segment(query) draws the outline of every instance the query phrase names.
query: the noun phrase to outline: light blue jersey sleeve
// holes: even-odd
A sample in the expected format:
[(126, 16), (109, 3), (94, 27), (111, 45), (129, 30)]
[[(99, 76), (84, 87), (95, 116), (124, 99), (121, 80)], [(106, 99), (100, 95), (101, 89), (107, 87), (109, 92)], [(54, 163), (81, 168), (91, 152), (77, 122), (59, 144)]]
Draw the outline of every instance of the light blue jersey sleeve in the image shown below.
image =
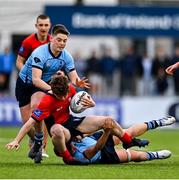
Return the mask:
[[(96, 145), (97, 141), (90, 137), (86, 137), (84, 138), (79, 142), (73, 142), (73, 144), (76, 148), (76, 150), (74, 154), (73, 153), (73, 157), (75, 157), (77, 159), (84, 159), (85, 157), (83, 153), (86, 150), (91, 147)], [(98, 163), (100, 161), (101, 157), (101, 151), (98, 152), (98, 153), (89, 160), (88, 159), (89, 163)]]
[(65, 60), (65, 63), (64, 70), (67, 74), (68, 73), (73, 70), (75, 69), (74, 60), (70, 53), (66, 50), (63, 50), (61, 56), (61, 58)]
[(36, 51), (35, 49), (31, 55), (32, 61), (32, 67), (35, 67), (43, 70), (44, 64), (45, 64), (48, 57), (46, 54), (47, 54), (47, 46), (43, 47), (42, 49), (42, 47), (37, 49)]
[(35, 49), (29, 57), (21, 70), (19, 74), (20, 78), (25, 82), (30, 83), (32, 83), (32, 67), (35, 67), (40, 69), (43, 70), (44, 66), (44, 64), (48, 58), (49, 58), (47, 54), (48, 52), (48, 44), (40, 46), (39, 47)]

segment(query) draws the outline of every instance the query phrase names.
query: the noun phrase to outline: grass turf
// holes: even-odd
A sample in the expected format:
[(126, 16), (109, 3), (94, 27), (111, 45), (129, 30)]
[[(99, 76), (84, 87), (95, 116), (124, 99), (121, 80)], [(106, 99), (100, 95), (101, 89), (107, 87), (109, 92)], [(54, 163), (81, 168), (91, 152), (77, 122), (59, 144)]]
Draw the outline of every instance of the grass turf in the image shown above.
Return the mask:
[[(133, 162), (129, 163), (113, 165), (94, 165), (76, 166), (72, 166), (64, 165), (61, 159), (58, 158), (54, 155), (52, 145), (50, 139), (48, 146), (48, 153), (50, 157), (45, 159), (41, 164), (34, 164), (31, 159), (27, 158), (28, 147), (27, 145), (28, 139), (27, 137), (22, 141), (20, 149), (17, 151), (13, 151), (9, 152), (4, 148), (5, 144), (15, 137), (16, 133), (18, 132), (19, 128), (4, 128), (0, 127), (0, 179), (4, 178), (5, 179), (128, 179), (175, 179), (179, 178), (179, 170), (178, 172), (179, 164), (179, 129), (173, 130), (155, 130), (148, 132), (139, 138), (146, 138), (150, 140), (150, 144), (147, 148), (143, 148), (140, 150), (147, 150), (151, 151), (165, 149), (172, 151), (172, 155), (171, 158), (163, 160), (148, 161), (144, 162), (136, 163)], [(132, 149), (138, 149), (137, 147)]]

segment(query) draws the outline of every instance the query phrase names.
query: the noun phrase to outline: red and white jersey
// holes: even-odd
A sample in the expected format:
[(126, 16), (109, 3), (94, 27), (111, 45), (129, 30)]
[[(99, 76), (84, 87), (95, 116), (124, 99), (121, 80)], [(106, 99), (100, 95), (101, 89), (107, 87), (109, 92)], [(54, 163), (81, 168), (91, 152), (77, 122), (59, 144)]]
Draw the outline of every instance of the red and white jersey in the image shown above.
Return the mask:
[(50, 116), (53, 116), (54, 120), (56, 124), (62, 124), (68, 120), (70, 115), (69, 108), (71, 99), (74, 94), (76, 94), (76, 90), (73, 85), (69, 85), (69, 92), (67, 96), (64, 100), (60, 100), (55, 97), (55, 96), (48, 94), (45, 95), (42, 99), (40, 103), (36, 109), (33, 112), (31, 117), (37, 121), (38, 122), (42, 121)]
[(33, 51), (33, 50), (42, 45), (46, 44), (50, 42), (51, 36), (52, 35), (48, 34), (47, 40), (43, 42), (41, 42), (39, 41), (36, 33), (33, 33), (23, 40), (22, 44), (18, 52), (18, 54), (26, 59), (28, 59), (28, 58)]

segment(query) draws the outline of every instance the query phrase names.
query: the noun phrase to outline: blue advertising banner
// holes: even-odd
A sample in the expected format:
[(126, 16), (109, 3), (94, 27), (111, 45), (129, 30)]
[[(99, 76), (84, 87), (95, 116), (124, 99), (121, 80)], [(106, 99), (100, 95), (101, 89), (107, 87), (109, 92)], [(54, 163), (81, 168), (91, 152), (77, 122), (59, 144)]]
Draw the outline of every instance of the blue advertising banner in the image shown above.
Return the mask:
[(15, 98), (5, 97), (1, 97), (0, 100), (0, 126), (17, 126), (22, 125), (21, 117), (17, 101), (16, 102)]
[(45, 7), (45, 13), (50, 16), (53, 25), (56, 24), (65, 24), (70, 31), (72, 35), (103, 35), (126, 36), (179, 36), (179, 8), (146, 7), (124, 7), (116, 6), (112, 7), (100, 6), (51, 6), (49, 5)]
[[(21, 117), (17, 101), (13, 98), (9, 97), (0, 97), (0, 126), (21, 126), (22, 124)], [(84, 112), (88, 114), (99, 115), (108, 115), (114, 117), (119, 123), (121, 120), (121, 105), (119, 100), (117, 99), (97, 99), (96, 102), (96, 107), (94, 108), (89, 109), (85, 111)]]

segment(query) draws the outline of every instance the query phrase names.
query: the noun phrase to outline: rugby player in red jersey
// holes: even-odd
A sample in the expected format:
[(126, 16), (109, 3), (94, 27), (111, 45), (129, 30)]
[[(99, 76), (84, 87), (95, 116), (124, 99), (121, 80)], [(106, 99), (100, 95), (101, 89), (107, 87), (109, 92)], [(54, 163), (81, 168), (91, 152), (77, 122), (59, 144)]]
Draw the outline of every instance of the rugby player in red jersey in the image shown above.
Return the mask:
[[(50, 19), (47, 15), (41, 14), (36, 18), (36, 22), (35, 26), (37, 30), (37, 32), (33, 33), (24, 39), (19, 50), (18, 55), (16, 61), (16, 66), (19, 71), (21, 70), (26, 61), (33, 51), (35, 49), (41, 45), (45, 44), (50, 42), (51, 36), (49, 33), (49, 32), (51, 25)], [(21, 115), (23, 123), (25, 123), (29, 118), (32, 111), (30, 107), (28, 106), (29, 107), (20, 108)], [(48, 134), (45, 125), (44, 128), (44, 144), (43, 155), (44, 157), (48, 157), (48, 155), (45, 151), (45, 146), (46, 148)], [(34, 133), (33, 129), (29, 131), (30, 139), (30, 147), (33, 142)]]
[[(107, 116), (92, 116), (76, 117), (70, 114), (69, 108), (70, 104), (70, 101), (72, 97), (76, 92), (75, 88), (70, 84), (68, 78), (62, 73), (55, 74), (52, 78), (50, 83), (52, 94), (46, 94), (42, 99), (40, 103), (36, 109), (33, 112), (30, 118), (23, 126), (19, 132), (16, 138), (10, 143), (6, 145), (7, 149), (19, 148), (19, 144), (22, 139), (35, 124), (36, 122), (40, 122), (45, 119), (48, 130), (52, 138), (52, 141), (54, 146), (54, 150), (57, 156), (62, 157), (65, 163), (70, 164), (74, 164), (80, 162), (73, 158), (66, 147), (66, 143), (70, 141), (71, 137), (78, 135), (89, 134), (93, 133), (103, 128), (108, 121), (112, 121), (114, 125), (111, 130), (111, 133), (119, 138), (123, 142), (123, 146), (125, 149), (129, 148), (133, 146), (139, 146), (139, 147), (147, 145), (150, 143), (146, 140), (142, 140), (133, 138), (112, 118)], [(90, 97), (87, 98), (83, 97), (82, 100), (82, 104), (87, 108), (95, 106), (94, 100)], [(39, 150), (37, 149), (37, 153), (34, 157), (35, 164), (41, 162), (40, 156), (38, 156)]]
[(18, 55), (16, 61), (16, 66), (19, 71), (21, 70), (21, 69), (32, 52), (32, 51), (41, 45), (45, 44), (50, 42), (51, 35), (48, 33), (50, 29), (51, 25), (50, 18), (47, 16), (42, 14), (37, 17), (35, 26), (37, 30), (37, 32), (35, 33), (33, 33), (24, 39), (19, 50)]

